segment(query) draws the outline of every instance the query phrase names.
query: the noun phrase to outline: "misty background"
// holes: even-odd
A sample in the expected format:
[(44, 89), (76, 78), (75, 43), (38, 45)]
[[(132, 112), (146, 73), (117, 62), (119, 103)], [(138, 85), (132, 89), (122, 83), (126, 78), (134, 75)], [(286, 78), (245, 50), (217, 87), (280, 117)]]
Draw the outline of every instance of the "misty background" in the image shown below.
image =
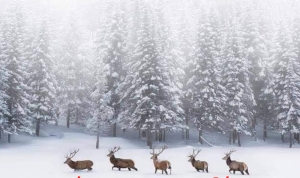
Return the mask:
[(261, 127), (264, 141), (270, 131), (278, 134), (282, 141), (288, 136), (290, 146), (299, 141), (300, 121), (300, 23), (300, 2), (293, 0), (120, 0), (50, 0), (46, 1), (34, 0), (11, 1), (0, 0), (0, 133), (8, 136), (8, 142), (12, 141), (10, 136), (20, 133), (29, 133), (39, 135), (42, 124), (64, 124), (67, 128), (74, 124), (86, 127), (86, 131), (99, 134), (106, 129), (115, 137), (118, 129), (127, 129), (138, 130), (137, 135), (147, 138), (147, 144), (151, 149), (153, 140), (164, 142), (166, 132), (181, 131), (183, 139), (189, 139), (189, 132), (199, 132), (199, 143), (203, 142), (202, 134), (204, 130), (228, 135), (230, 145), (236, 142), (241, 146), (240, 134), (247, 135), (257, 139), (256, 127)]

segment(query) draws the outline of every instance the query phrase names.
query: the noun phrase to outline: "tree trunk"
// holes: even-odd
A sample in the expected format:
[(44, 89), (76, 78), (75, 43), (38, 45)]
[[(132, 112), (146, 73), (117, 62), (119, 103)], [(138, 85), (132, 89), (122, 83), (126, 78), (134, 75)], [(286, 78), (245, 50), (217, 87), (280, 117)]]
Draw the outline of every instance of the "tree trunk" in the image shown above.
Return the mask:
[(68, 107), (67, 118), (67, 128), (70, 128), (70, 116), (71, 118), (70, 113), (71, 112), (69, 108)]
[(162, 142), (163, 140), (163, 130), (161, 128), (159, 131), (159, 142)]
[[(186, 126), (190, 125), (189, 124), (189, 111), (190, 113), (189, 109), (186, 109)], [(186, 139), (189, 140), (189, 129), (186, 129)]]
[(267, 127), (266, 123), (264, 123), (263, 130), (263, 140), (265, 141), (267, 137)]
[(96, 145), (96, 149), (99, 149), (99, 144), (100, 130), (100, 123), (98, 123), (97, 126), (97, 134)]
[(232, 142), (232, 130), (229, 135), (229, 143), (231, 146)]
[(145, 138), (146, 138), (147, 134), (145, 130), (142, 130), (142, 137)]
[(185, 139), (185, 131), (186, 130), (182, 129), (182, 139)]
[(113, 137), (114, 137), (118, 136), (116, 135), (117, 125), (115, 122), (113, 125)]
[(96, 147), (96, 149), (99, 149), (99, 142), (100, 132), (98, 130), (97, 134)]
[(2, 132), (0, 130), (0, 139), (2, 139)]
[(163, 133), (163, 142), (165, 142), (166, 135), (166, 131), (164, 129), (162, 135)]
[[(300, 142), (299, 133), (297, 133), (297, 141), (299, 145), (299, 142)], [(0, 138), (1, 138), (1, 135), (0, 135)], [(1, 133), (0, 133), (1, 134)]]
[(235, 144), (237, 137), (237, 133), (235, 129), (234, 129), (232, 133), (233, 135), (232, 136), (233, 140), (233, 144)]
[(40, 134), (40, 119), (37, 119), (36, 126), (36, 136), (38, 136), (39, 138)]
[(153, 141), (152, 134), (150, 130), (151, 129), (147, 129), (147, 147), (148, 145), (151, 150), (153, 147), (153, 142), (152, 144)]
[(8, 134), (8, 143), (11, 143), (11, 134)]
[(78, 125), (78, 121), (79, 117), (78, 114), (79, 116), (79, 110), (80, 109), (76, 108), (76, 117), (75, 124)]
[(283, 143), (284, 141), (284, 134), (281, 134), (281, 139)]
[(236, 133), (238, 141), (238, 146), (241, 147), (240, 133), (238, 132)]
[(138, 131), (139, 129), (139, 140), (141, 137), (141, 131), (139, 127)]
[(199, 132), (199, 141), (202, 145), (203, 144), (202, 135), (202, 129), (200, 127)]
[(292, 132), (290, 132), (290, 148), (292, 148), (292, 144), (293, 142), (292, 137), (293, 139)]

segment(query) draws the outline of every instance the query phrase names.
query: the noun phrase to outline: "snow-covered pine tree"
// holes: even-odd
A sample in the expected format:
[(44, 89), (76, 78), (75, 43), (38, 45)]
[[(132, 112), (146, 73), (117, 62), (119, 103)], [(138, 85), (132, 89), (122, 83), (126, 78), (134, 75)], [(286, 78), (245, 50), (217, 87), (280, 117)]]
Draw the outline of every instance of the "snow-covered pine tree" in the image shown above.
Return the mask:
[(250, 82), (249, 73), (248, 61), (245, 54), (245, 47), (240, 24), (234, 16), (228, 24), (228, 28), (226, 42), (222, 48), (222, 55), (224, 62), (223, 69), (224, 85), (226, 89), (227, 101), (227, 105), (226, 110), (228, 121), (230, 125), (230, 133), (229, 142), (231, 145), (232, 135), (233, 137), (233, 144), (236, 138), (238, 139), (238, 145), (241, 146), (240, 138), (240, 134), (243, 133), (247, 135), (251, 135), (251, 129), (254, 109), (255, 103), (253, 92)]
[(47, 19), (42, 19), (39, 28), (36, 38), (33, 44), (33, 49), (32, 53), (30, 57), (29, 72), (29, 77), (27, 83), (31, 88), (30, 107), (32, 116), (36, 124), (36, 135), (40, 137), (40, 131), (41, 123), (48, 123), (52, 121), (56, 122), (56, 117), (54, 109), (55, 95), (55, 79), (53, 73), (53, 61), (51, 55), (48, 31), (47, 27), (48, 27), (45, 21)]
[[(263, 140), (267, 139), (267, 131), (269, 130), (273, 131), (276, 127), (276, 115), (274, 110), (275, 106), (275, 102), (274, 81), (274, 62), (278, 54), (279, 45), (276, 41), (276, 33), (271, 33), (270, 29), (274, 26), (274, 27), (278, 24), (270, 23), (266, 23), (267, 18), (269, 17), (265, 16), (266, 17), (259, 20), (259, 25), (262, 37), (260, 38), (264, 40), (259, 46), (261, 49), (261, 70), (258, 77), (258, 82), (262, 82), (263, 86), (260, 90), (260, 93), (257, 102), (257, 108), (256, 106), (257, 113), (255, 117), (263, 121)], [(271, 29), (277, 29), (273, 28)]]
[[(66, 125), (69, 129), (71, 123), (75, 123), (79, 124), (80, 114), (82, 111), (80, 110), (83, 104), (82, 101), (84, 98), (79, 97), (86, 97), (85, 93), (87, 85), (86, 84), (85, 77), (82, 77), (84, 69), (83, 70), (84, 65), (81, 65), (80, 54), (80, 48), (82, 41), (82, 37), (80, 32), (80, 28), (78, 18), (80, 13), (74, 11), (76, 10), (72, 9), (67, 11), (62, 28), (61, 37), (61, 47), (59, 52), (61, 53), (61, 57), (58, 62), (59, 68), (57, 76), (59, 85), (58, 92), (58, 97), (60, 101), (61, 106), (60, 107), (64, 109), (61, 111), (63, 116), (66, 117)], [(80, 123), (84, 123), (84, 121)]]
[(162, 129), (171, 130), (183, 127), (182, 123), (184, 120), (183, 116), (184, 112), (181, 107), (181, 103), (179, 99), (179, 93), (175, 90), (173, 90), (174, 85), (171, 77), (170, 77), (167, 64), (159, 52), (159, 49), (153, 35), (155, 34), (154, 28), (154, 24), (151, 20), (151, 15), (149, 6), (144, 6), (141, 10), (142, 14), (141, 19), (142, 24), (138, 32), (139, 36), (134, 58), (130, 62), (131, 68), (121, 88), (122, 94), (121, 92), (122, 111), (121, 115), (123, 118), (122, 123), (128, 123), (126, 127), (147, 130), (147, 145), (152, 149), (152, 132)]
[(225, 89), (222, 85), (220, 58), (221, 46), (219, 17), (215, 8), (211, 5), (207, 4), (202, 12), (198, 26), (197, 35), (197, 40), (193, 49), (194, 49), (191, 59), (192, 66), (191, 71), (192, 74), (188, 81), (188, 85), (192, 91), (193, 99), (193, 105), (192, 103), (194, 122), (199, 132), (199, 142), (202, 143), (202, 132), (205, 127), (212, 128), (219, 132), (223, 133), (227, 130), (224, 120), (225, 117), (224, 110), (226, 98)]
[(7, 99), (8, 101), (9, 97), (5, 92), (8, 88), (7, 82), (8, 78), (8, 72), (6, 68), (5, 62), (6, 56), (4, 52), (5, 48), (5, 44), (3, 32), (1, 31), (3, 28), (2, 29), (2, 24), (0, 23), (0, 138), (1, 140), (1, 135), (2, 133), (6, 134), (8, 133), (6, 130), (8, 126), (8, 119), (10, 115), (7, 104)]
[(291, 26), (287, 24), (281, 23), (283, 24), (279, 29), (277, 40), (280, 46), (280, 49), (275, 63), (274, 70), (275, 80), (274, 84), (275, 84), (274, 88), (276, 96), (276, 105), (275, 110), (277, 115), (278, 127), (278, 131), (281, 135), (282, 141), (284, 141), (284, 134), (289, 132), (290, 136), (290, 147), (292, 147), (293, 141), (292, 137), (294, 133), (299, 133), (300, 129), (300, 124), (299, 120), (300, 116), (300, 85), (299, 87), (300, 79), (300, 63), (297, 55), (297, 51), (293, 43), (293, 39), (291, 31)]
[[(180, 51), (178, 41), (175, 35), (175, 29), (171, 27), (171, 21), (173, 21), (172, 16), (167, 10), (167, 6), (164, 2), (160, 1), (154, 1), (154, 11), (153, 13), (154, 17), (154, 21), (156, 29), (155, 34), (155, 39), (159, 47), (159, 53), (162, 57), (168, 69), (166, 70), (169, 72), (170, 80), (172, 81), (173, 89), (177, 94), (178, 92), (181, 98), (183, 94), (181, 81), (182, 81), (185, 73), (182, 67), (184, 65), (184, 61), (183, 56)], [(155, 140), (164, 141), (165, 135), (164, 137), (165, 132), (161, 132), (164, 130), (160, 130)], [(185, 129), (188, 129), (187, 123)], [(184, 133), (183, 136), (184, 139)]]
[[(264, 38), (261, 28), (265, 27), (263, 23), (259, 24), (264, 18), (259, 18), (259, 12), (255, 9), (257, 8), (252, 1), (248, 1), (243, 3), (239, 9), (242, 11), (241, 14), (243, 35), (244, 41), (245, 39), (246, 58), (248, 62), (250, 82), (254, 93), (255, 101), (258, 101), (259, 94), (263, 84), (263, 81), (258, 80), (259, 74), (261, 70), (261, 64), (263, 60), (267, 57), (266, 50), (266, 45), (265, 41), (268, 40)], [(253, 117), (252, 126), (253, 134), (256, 139), (255, 127), (257, 124), (256, 117)], [(252, 113), (257, 116), (255, 112)], [(257, 110), (255, 107), (255, 111)]]
[(29, 87), (24, 84), (24, 78), (27, 76), (25, 72), (24, 63), (22, 52), (24, 49), (24, 24), (22, 21), (22, 11), (18, 11), (18, 14), (14, 13), (20, 8), (17, 4), (12, 4), (5, 14), (4, 27), (3, 25), (4, 39), (5, 43), (4, 43), (2, 56), (3, 54), (5, 58), (5, 64), (8, 74), (7, 87), (6, 94), (10, 98), (7, 100), (7, 104), (8, 110), (10, 115), (8, 119), (8, 142), (11, 142), (11, 134), (16, 134), (19, 132), (23, 132), (32, 133), (33, 131), (31, 127), (32, 121), (30, 117), (28, 116), (30, 112), (28, 108), (29, 101), (28, 100), (29, 96), (27, 92), (29, 91)]
[(127, 43), (126, 38), (127, 40), (126, 33), (126, 22), (124, 17), (125, 13), (118, 4), (108, 4), (112, 6), (109, 10), (107, 19), (105, 19), (106, 23), (105, 30), (105, 34), (100, 34), (104, 36), (104, 44), (101, 49), (97, 48), (102, 51), (96, 53), (101, 55), (100, 57), (103, 62), (105, 66), (105, 72), (104, 74), (106, 79), (105, 86), (106, 91), (105, 92), (108, 98), (107, 105), (114, 109), (114, 115), (109, 121), (113, 126), (113, 136), (116, 137), (116, 128), (118, 120), (118, 115), (120, 108), (119, 100), (120, 98), (118, 91), (119, 86), (123, 80), (125, 75), (124, 63), (127, 55), (126, 48)]

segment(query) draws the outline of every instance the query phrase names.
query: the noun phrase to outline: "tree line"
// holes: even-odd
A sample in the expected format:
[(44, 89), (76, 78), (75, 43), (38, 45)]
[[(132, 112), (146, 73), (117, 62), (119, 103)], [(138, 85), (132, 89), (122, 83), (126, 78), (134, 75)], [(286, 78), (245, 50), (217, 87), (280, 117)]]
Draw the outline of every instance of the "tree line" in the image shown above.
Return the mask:
[(45, 7), (39, 4), (34, 7), (25, 3), (5, 2), (0, 17), (0, 133), (8, 135), (8, 143), (11, 136), (23, 132), (40, 135), (41, 124), (57, 124), (65, 120), (67, 128), (72, 124), (82, 125), (90, 132), (97, 133), (98, 143), (100, 131), (112, 127), (112, 136), (116, 136), (117, 124), (125, 129), (139, 130), (140, 137), (146, 137), (148, 146), (152, 148), (153, 140), (164, 141), (166, 131), (181, 130), (188, 140), (190, 127), (199, 130), (199, 142), (202, 143), (202, 132), (206, 129), (228, 135), (230, 144), (237, 142), (241, 146), (240, 134), (250, 135), (256, 139), (256, 128), (259, 123), (263, 125), (263, 139), (266, 140), (268, 131), (279, 133), (283, 142), (285, 134), (289, 136), (290, 148), (296, 140), (299, 144), (300, 118), (300, 31), (299, 3), (292, 1), (284, 3), (250, 0), (224, 2), (203, 0), (199, 1), (167, 0), (131, 0), (126, 2), (120, 1), (112, 1), (94, 2), (82, 9), (80, 5), (74, 3), (63, 13), (49, 10), (43, 11)]

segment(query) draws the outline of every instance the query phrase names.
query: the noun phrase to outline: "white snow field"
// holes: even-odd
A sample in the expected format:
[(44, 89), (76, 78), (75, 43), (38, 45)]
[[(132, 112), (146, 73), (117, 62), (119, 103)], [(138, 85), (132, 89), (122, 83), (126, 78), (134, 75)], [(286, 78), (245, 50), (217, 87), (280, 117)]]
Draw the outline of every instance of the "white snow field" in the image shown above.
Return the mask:
[[(71, 132), (64, 130), (60, 130), (56, 130), (52, 132), (48, 131), (48, 136), (54, 133), (59, 136), (52, 136), (39, 138), (25, 135), (13, 137), (13, 143), (1, 143), (0, 150), (0, 157), (1, 177), (6, 178), (76, 178), (79, 176), (83, 178), (142, 178), (167, 177), (158, 170), (157, 174), (154, 173), (154, 168), (150, 155), (151, 150), (146, 147), (144, 141), (131, 139), (103, 137), (100, 140), (100, 149), (95, 149), (95, 136), (90, 135), (74, 130)], [(188, 161), (187, 154), (191, 152), (193, 147), (185, 144), (177, 145), (170, 144), (169, 148), (164, 151), (159, 157), (159, 159), (166, 159), (170, 161), (172, 165), (172, 175), (167, 175), (176, 178), (191, 178), (195, 177), (204, 178), (211, 178), (215, 177), (224, 178), (227, 176), (234, 178), (246, 177), (253, 178), (299, 178), (300, 153), (299, 147), (293, 148), (284, 147), (279, 144), (276, 146), (261, 146), (241, 147), (233, 146), (211, 147), (203, 146), (196, 144), (203, 150), (198, 154), (197, 159), (208, 161), (209, 167), (209, 173), (201, 172), (197, 172)], [(116, 146), (120, 146), (123, 148), (115, 154), (116, 157), (133, 159), (139, 171), (129, 171), (126, 169), (119, 171), (117, 169), (111, 170), (112, 166), (107, 155), (110, 148)], [(64, 155), (70, 151), (77, 148), (81, 149), (73, 159), (74, 161), (78, 160), (89, 159), (94, 162), (93, 171), (84, 170), (75, 172), (62, 162), (65, 161)], [(235, 175), (228, 172), (228, 168), (225, 162), (222, 158), (230, 149), (236, 149), (236, 152), (232, 154), (231, 159), (239, 161), (243, 161), (248, 165), (249, 169), (250, 175), (242, 175), (237, 171)]]

